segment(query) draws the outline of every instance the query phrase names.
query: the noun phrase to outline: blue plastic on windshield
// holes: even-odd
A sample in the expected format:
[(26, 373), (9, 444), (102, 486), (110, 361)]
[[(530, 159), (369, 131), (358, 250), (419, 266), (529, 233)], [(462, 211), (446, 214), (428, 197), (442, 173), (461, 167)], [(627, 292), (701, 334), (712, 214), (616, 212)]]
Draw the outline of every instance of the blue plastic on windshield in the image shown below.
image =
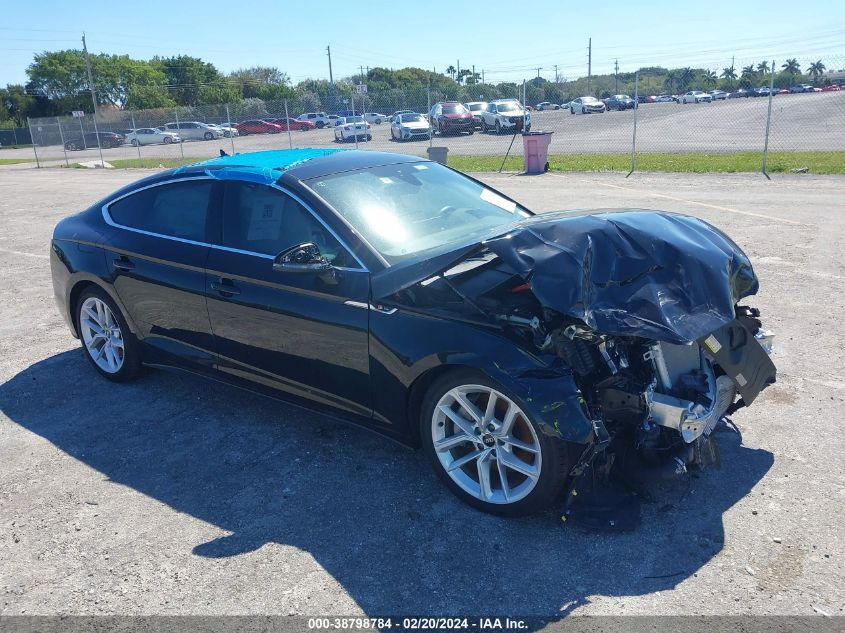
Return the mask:
[(303, 148), (299, 149), (275, 150), (230, 155), (199, 162), (177, 169), (176, 173), (192, 167), (206, 167), (205, 171), (208, 175), (218, 179), (234, 179), (269, 184), (275, 183), (283, 174), (287, 170), (319, 157), (326, 156), (344, 150), (329, 148)]

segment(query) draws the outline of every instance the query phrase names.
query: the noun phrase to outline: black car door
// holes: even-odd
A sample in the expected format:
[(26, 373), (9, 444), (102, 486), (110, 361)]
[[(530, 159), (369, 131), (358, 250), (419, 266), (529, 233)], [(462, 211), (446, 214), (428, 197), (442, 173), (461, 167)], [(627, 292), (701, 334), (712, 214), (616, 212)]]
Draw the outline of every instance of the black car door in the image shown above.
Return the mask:
[[(239, 181), (227, 181), (218, 238), (208, 258), (206, 282), (209, 314), (221, 371), (324, 404), (369, 417), (371, 411), (369, 375), (368, 322), (369, 273), (325, 223), (296, 196), (275, 186)], [(281, 271), (274, 267), (274, 257), (286, 249), (305, 242), (315, 243), (334, 267), (327, 273)]]
[(222, 199), (222, 183), (210, 178), (193, 178), (151, 186), (132, 193), (111, 203), (104, 208), (104, 219), (111, 226), (103, 245), (114, 288), (147, 343), (175, 359), (198, 362), (209, 367), (213, 366), (213, 344), (205, 297), (205, 264), (210, 250), (206, 233), (211, 211)]

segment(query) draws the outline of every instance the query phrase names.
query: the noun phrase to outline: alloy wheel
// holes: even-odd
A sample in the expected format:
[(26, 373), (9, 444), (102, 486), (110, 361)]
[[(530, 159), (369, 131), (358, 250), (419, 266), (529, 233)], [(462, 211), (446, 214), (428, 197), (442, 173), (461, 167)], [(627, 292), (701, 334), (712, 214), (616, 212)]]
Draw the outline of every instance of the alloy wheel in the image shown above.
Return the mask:
[(456, 387), (445, 393), (437, 403), (432, 414), (431, 431), (435, 453), (446, 474), (464, 491), (480, 501), (495, 504), (512, 504), (526, 497), (537, 485), (541, 471), (541, 451), (539, 439), (527, 416), (516, 403), (499, 391), (483, 385), (471, 384)]
[(81, 304), (79, 319), (80, 333), (87, 351), (96, 365), (103, 371), (110, 374), (116, 374), (123, 366), (125, 358), (125, 347), (123, 334), (117, 320), (108, 305), (98, 297), (90, 296)]

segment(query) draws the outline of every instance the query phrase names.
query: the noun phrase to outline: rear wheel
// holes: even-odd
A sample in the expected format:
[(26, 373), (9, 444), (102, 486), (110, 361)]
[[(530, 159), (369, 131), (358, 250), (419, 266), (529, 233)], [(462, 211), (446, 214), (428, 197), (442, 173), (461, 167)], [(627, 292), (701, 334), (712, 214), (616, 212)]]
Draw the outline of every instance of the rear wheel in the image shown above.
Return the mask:
[(171, 144), (173, 141), (172, 137), (166, 136), (163, 141), (165, 145), (166, 144)]
[(92, 287), (81, 294), (75, 310), (77, 327), (86, 356), (100, 375), (115, 382), (128, 381), (136, 376), (141, 366), (141, 356), (138, 342), (132, 334), (122, 314), (112, 299), (101, 289)]
[(320, 129), (322, 129), (324, 126), (324, 122), (320, 121), (317, 121), (316, 123), (316, 127)]
[(204, 140), (211, 140), (214, 138), (214, 134), (210, 132), (206, 132), (205, 134), (204, 132)]
[(501, 123), (497, 120), (495, 124), (495, 131), (497, 135), (500, 134), (501, 134)]
[(519, 399), (483, 374), (472, 370), (459, 370), (443, 376), (432, 385), (423, 402), (420, 423), (420, 429), (423, 445), (438, 474), (454, 494), (473, 507), (495, 514), (515, 516), (528, 514), (546, 509), (564, 493), (571, 467), (568, 445), (541, 432), (528, 414)]

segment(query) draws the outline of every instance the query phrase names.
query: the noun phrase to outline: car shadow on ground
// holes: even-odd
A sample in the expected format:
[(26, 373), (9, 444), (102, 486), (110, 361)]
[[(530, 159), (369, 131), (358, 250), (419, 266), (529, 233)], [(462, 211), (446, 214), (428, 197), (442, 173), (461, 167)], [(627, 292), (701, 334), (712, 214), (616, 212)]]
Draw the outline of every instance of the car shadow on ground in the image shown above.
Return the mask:
[(368, 614), (514, 614), (559, 618), (596, 596), (636, 596), (671, 589), (695, 573), (724, 547), (722, 515), (760, 481), (774, 462), (771, 453), (742, 446), (738, 434), (719, 433), (724, 468), (662, 486), (644, 509), (642, 527), (628, 534), (589, 533), (561, 525), (557, 512), (521, 519), (503, 519), (479, 513), (460, 503), (439, 483), (423, 456), (368, 433), (287, 405), (181, 374), (152, 370), (134, 383), (116, 386), (96, 376), (78, 349), (36, 363), (0, 386), (0, 408), (7, 417), (110, 479), (232, 534), (207, 542), (191, 542), (191, 529), (171, 535), (178, 545), (210, 559), (240, 556), (271, 542), (294, 546), (310, 554)]

